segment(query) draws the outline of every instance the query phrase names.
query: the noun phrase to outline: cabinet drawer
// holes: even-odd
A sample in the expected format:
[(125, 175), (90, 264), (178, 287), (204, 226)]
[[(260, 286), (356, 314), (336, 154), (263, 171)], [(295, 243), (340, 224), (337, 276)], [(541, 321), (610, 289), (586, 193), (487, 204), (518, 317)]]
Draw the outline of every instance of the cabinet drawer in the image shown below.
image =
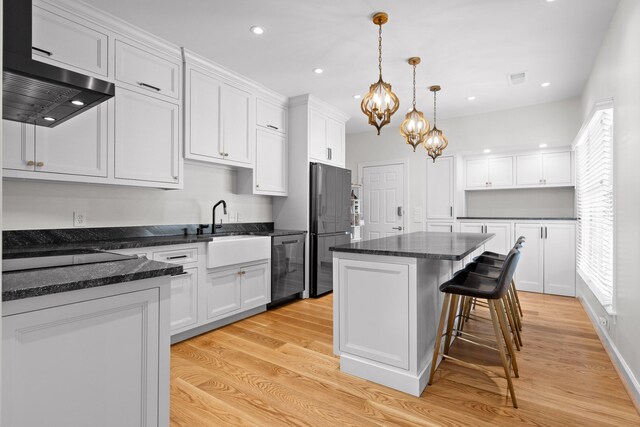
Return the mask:
[(257, 102), (257, 125), (282, 133), (286, 132), (286, 111), (283, 107), (258, 99)]
[(152, 93), (164, 95), (177, 99), (179, 96), (179, 74), (180, 64), (128, 44), (120, 40), (116, 40), (116, 46), (115, 79), (122, 82), (127, 83), (146, 90)]
[(70, 66), (99, 75), (107, 76), (107, 64), (108, 36), (92, 29), (33, 5), (33, 28), (32, 33), (33, 59)]
[(173, 250), (166, 251), (154, 252), (152, 256), (154, 261), (166, 262), (176, 264), (185, 264), (194, 263), (198, 261), (198, 249), (194, 247), (195, 248), (188, 248)]

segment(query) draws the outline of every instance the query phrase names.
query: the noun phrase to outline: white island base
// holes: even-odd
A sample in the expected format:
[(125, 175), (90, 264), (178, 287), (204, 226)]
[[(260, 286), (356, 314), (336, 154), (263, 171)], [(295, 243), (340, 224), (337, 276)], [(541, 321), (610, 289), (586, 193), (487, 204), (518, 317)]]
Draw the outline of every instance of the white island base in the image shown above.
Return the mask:
[(462, 267), (462, 261), (338, 252), (334, 252), (334, 353), (340, 357), (340, 367), (341, 371), (417, 396), (421, 395), (427, 384), (443, 296), (438, 289), (439, 285), (449, 279), (454, 271)]

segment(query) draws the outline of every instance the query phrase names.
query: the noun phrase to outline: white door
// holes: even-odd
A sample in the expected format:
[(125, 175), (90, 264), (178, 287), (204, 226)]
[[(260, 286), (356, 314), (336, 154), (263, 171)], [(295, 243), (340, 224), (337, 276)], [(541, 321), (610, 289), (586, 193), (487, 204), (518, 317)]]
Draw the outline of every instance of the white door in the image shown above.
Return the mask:
[(502, 254), (507, 254), (513, 246), (512, 241), (511, 223), (495, 223), (489, 222), (485, 224), (485, 233), (494, 234), (496, 235), (484, 245), (486, 251), (490, 251)]
[(516, 185), (538, 185), (542, 184), (542, 158), (540, 154), (533, 154), (531, 155), (522, 155), (516, 156)]
[(258, 129), (256, 137), (256, 163), (254, 172), (256, 175), (256, 192), (265, 192), (286, 193), (287, 165), (286, 137), (282, 134), (273, 131), (269, 131)]
[(542, 155), (542, 163), (544, 184), (568, 184), (572, 183), (571, 152), (561, 152), (557, 153), (546, 153)]
[(76, 117), (53, 128), (36, 126), (36, 156), (37, 162), (41, 162), (42, 166), (36, 166), (37, 171), (77, 175), (103, 177), (107, 176), (108, 113), (108, 103), (103, 103)]
[(484, 158), (478, 159), (467, 160), (465, 164), (466, 184), (466, 188), (483, 188), (488, 186), (488, 160)]
[(575, 238), (575, 224), (570, 223), (566, 224), (550, 224), (544, 225), (545, 229), (544, 250), (544, 293), (551, 294), (569, 296), (575, 296), (576, 255), (575, 252), (576, 243)]
[(499, 158), (491, 158), (488, 162), (488, 176), (489, 186), (494, 187), (513, 186), (513, 157), (501, 157)]
[(187, 148), (186, 157), (206, 161), (212, 159), (223, 159), (220, 130), (220, 101), (222, 82), (195, 69), (189, 68), (187, 78), (188, 90), (185, 102), (187, 112), (185, 123), (186, 146)]
[(117, 87), (115, 99), (116, 116), (115, 135), (115, 177), (119, 178), (154, 182), (177, 183), (179, 178), (179, 106), (171, 103)]
[(235, 311), (241, 308), (241, 290), (240, 286), (241, 280), (241, 273), (239, 268), (233, 268), (214, 272), (207, 275), (206, 285), (207, 291), (207, 319), (212, 319), (227, 313)]
[(326, 127), (327, 120), (325, 116), (318, 112), (310, 108), (309, 119), (309, 158), (325, 163), (328, 163), (328, 156), (326, 140), (327, 140), (327, 131)]
[(365, 240), (380, 238), (401, 234), (404, 228), (404, 164), (391, 164), (378, 166), (367, 166), (362, 169), (363, 176), (362, 201), (363, 206), (364, 232)]
[(344, 124), (332, 119), (327, 119), (326, 126), (326, 134), (327, 140), (326, 142), (328, 151), (329, 161), (330, 163), (339, 167), (344, 167), (345, 161), (344, 153), (345, 149), (345, 128)]
[(429, 158), (427, 161), (427, 183), (426, 181), (427, 197), (426, 214), (427, 220), (434, 219), (438, 220), (447, 219), (452, 220), (454, 215), (453, 209), (454, 203), (454, 157), (438, 157), (434, 163)]
[(252, 151), (251, 147), (252, 139), (254, 133), (251, 120), (253, 99), (251, 94), (243, 90), (225, 84), (222, 88), (221, 109), (221, 124), (222, 146), (226, 160), (234, 161), (247, 164), (251, 163), (252, 155)]
[(260, 306), (269, 303), (271, 299), (270, 282), (270, 275), (269, 262), (264, 263), (241, 268), (241, 296), (243, 309), (248, 309)]
[(178, 330), (197, 323), (198, 296), (197, 294), (198, 284), (198, 267), (185, 268), (182, 274), (171, 277), (171, 296), (170, 298), (171, 308), (170, 312), (171, 316), (171, 332)]
[(543, 255), (544, 251), (543, 243), (544, 231), (543, 226), (538, 223), (532, 223), (528, 224), (515, 224), (515, 236), (523, 236), (527, 239), (521, 251), (521, 257), (515, 273), (516, 286), (518, 290), (542, 293), (544, 289), (543, 283), (544, 277), (543, 273), (544, 263)]
[(2, 148), (3, 152), (2, 163), (2, 168), (7, 169), (33, 171), (35, 170), (35, 125), (29, 125), (13, 121), (3, 120), (2, 127)]

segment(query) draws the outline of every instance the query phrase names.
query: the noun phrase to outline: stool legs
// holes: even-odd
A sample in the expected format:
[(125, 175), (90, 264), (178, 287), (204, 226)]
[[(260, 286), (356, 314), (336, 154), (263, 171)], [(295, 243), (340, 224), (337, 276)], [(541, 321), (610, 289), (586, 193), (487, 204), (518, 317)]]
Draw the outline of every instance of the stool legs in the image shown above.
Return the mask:
[(516, 301), (516, 302), (520, 316), (521, 317), (523, 317), (523, 313), (518, 295), (515, 284), (514, 280), (512, 278), (511, 285), (511, 290), (513, 294)]
[[(448, 319), (446, 335), (445, 339), (444, 350), (443, 352), (445, 355), (449, 353), (450, 346), (452, 339), (452, 332), (456, 316), (457, 306), (460, 296), (453, 294), (451, 298), (450, 306), (448, 310), (449, 314)], [(444, 304), (443, 309), (444, 311)]]
[(445, 323), (450, 306), (451, 294), (446, 293), (444, 299), (443, 303), (440, 317), (439, 324), (436, 336), (436, 341), (432, 361), (430, 374), (428, 384), (431, 385), (433, 380), (434, 375), (436, 370), (437, 364)]
[(502, 362), (509, 389), (511, 396), (512, 401), (514, 408), (518, 407), (513, 384), (511, 377), (507, 359), (502, 343), (501, 334), (501, 329), (499, 320), (498, 320), (500, 311), (496, 308), (496, 304), (493, 300), (489, 300), (489, 306), (495, 335), (499, 354)]

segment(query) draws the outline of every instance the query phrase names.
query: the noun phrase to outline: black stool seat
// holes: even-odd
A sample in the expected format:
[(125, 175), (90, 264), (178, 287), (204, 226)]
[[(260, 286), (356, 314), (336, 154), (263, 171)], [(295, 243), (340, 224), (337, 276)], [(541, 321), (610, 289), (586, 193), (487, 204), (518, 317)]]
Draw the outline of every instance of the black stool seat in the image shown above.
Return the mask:
[(463, 270), (458, 273), (450, 280), (440, 285), (439, 290), (446, 293), (486, 299), (498, 299), (502, 297), (501, 291), (506, 292), (508, 288), (501, 286), (498, 280), (477, 274), (466, 270)]
[(488, 277), (492, 279), (498, 279), (500, 275), (501, 269), (498, 267), (491, 266), (489, 265), (473, 262), (466, 265), (463, 271), (468, 271), (480, 275)]
[(486, 265), (499, 268), (502, 268), (504, 264), (504, 261), (482, 255), (473, 258), (473, 261), (477, 263)]
[(481, 254), (481, 255), (486, 257), (493, 258), (497, 260), (503, 261), (506, 259), (506, 255), (497, 253), (498, 252), (486, 251)]

